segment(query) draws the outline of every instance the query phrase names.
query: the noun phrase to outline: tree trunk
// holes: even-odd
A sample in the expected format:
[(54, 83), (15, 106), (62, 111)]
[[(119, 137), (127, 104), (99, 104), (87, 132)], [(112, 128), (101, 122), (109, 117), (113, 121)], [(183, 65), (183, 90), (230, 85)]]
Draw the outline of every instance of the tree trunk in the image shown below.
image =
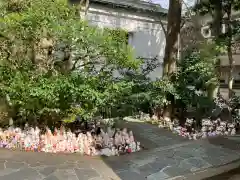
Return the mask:
[[(222, 0), (214, 0), (213, 2), (214, 10), (213, 17), (212, 34), (214, 37), (216, 42), (218, 42), (219, 39), (221, 34), (222, 34), (222, 29), (223, 11), (223, 4)], [(209, 98), (215, 98), (217, 95), (218, 94), (214, 92), (219, 92), (220, 89), (218, 85), (216, 86), (217, 87), (211, 88), (211, 92), (207, 92), (213, 96)], [(220, 76), (221, 72), (220, 63), (221, 65), (220, 60), (219, 61), (216, 65), (216, 73), (219, 81), (220, 83)]]
[[(80, 11), (83, 9), (84, 13), (84, 15), (88, 15), (87, 14), (89, 8), (90, 0), (80, 0), (79, 7), (80, 5)], [(83, 6), (84, 8), (82, 8)]]
[(226, 13), (227, 13), (227, 20), (226, 24), (227, 28), (227, 52), (229, 61), (229, 65), (228, 80), (228, 98), (230, 99), (232, 97), (233, 93), (233, 85), (234, 79), (233, 75), (234, 61), (232, 51), (232, 34), (231, 17), (232, 6), (231, 2), (229, 2)]
[[(182, 0), (170, 0), (169, 5), (168, 15), (167, 19), (168, 19), (167, 29), (166, 38), (166, 42), (165, 53), (163, 61), (163, 77), (168, 77), (173, 73), (176, 71), (176, 59), (178, 44), (178, 36), (180, 32), (181, 26), (181, 20), (182, 4)], [(174, 99), (170, 104), (165, 107), (163, 113), (163, 118), (168, 120), (172, 118), (171, 117), (173, 110), (173, 105)]]
[(222, 0), (214, 0), (213, 3), (214, 7), (213, 22), (212, 29), (213, 37), (214, 35), (215, 39), (218, 39), (222, 32), (222, 23), (223, 15), (222, 10), (223, 12), (222, 2), (223, 4)]
[(163, 62), (164, 66), (163, 72), (163, 76), (167, 76), (175, 72), (176, 68), (176, 55), (178, 43), (178, 34), (180, 33), (181, 23), (181, 18), (182, 4), (182, 0), (170, 0), (169, 4), (168, 19), (167, 29), (166, 38), (166, 42), (165, 53)]

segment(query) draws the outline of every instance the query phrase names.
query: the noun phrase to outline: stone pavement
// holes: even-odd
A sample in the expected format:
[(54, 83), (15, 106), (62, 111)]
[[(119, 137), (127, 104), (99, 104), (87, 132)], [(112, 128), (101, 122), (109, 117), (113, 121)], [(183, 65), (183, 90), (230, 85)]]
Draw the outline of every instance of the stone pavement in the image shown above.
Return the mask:
[[(236, 145), (235, 141), (230, 144), (228, 139), (220, 138), (216, 139), (197, 141), (193, 141), (190, 143), (183, 143), (167, 147), (161, 148), (156, 148), (152, 150), (145, 151), (134, 154), (130, 156), (122, 157), (113, 157), (109, 158), (105, 161), (116, 173), (121, 179), (142, 180), (146, 179), (151, 180), (169, 179), (174, 178), (183, 179), (187, 178), (189, 174), (191, 175), (194, 173), (208, 169), (221, 166), (236, 160), (240, 159), (240, 142)], [(228, 143), (229, 148), (225, 148), (224, 143)]]
[(176, 180), (185, 179), (195, 180), (213, 176), (223, 172), (208, 173), (212, 169), (222, 167), (232, 162), (240, 162), (240, 137), (224, 137), (214, 138), (206, 140), (190, 141), (173, 134), (166, 130), (160, 129), (152, 125), (136, 122), (130, 122), (126, 125), (134, 131), (136, 137), (142, 142), (145, 149), (142, 151), (128, 155), (112, 157), (84, 157), (77, 154), (51, 154), (15, 151), (0, 149), (0, 179), (3, 180), (117, 180), (121, 179), (126, 180), (142, 180), (146, 179), (151, 180), (174, 179)]
[(85, 157), (75, 154), (51, 154), (28, 152), (12, 151), (1, 149), (0, 152), (0, 179), (3, 180), (66, 180), (118, 180), (120, 179), (100, 158), (96, 157)]

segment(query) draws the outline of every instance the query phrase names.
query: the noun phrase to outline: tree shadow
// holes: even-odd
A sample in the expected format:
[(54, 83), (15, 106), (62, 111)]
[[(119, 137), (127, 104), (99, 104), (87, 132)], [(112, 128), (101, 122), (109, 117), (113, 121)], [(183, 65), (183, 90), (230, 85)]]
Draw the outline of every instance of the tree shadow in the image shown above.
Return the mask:
[(202, 179), (205, 180), (239, 180), (240, 178), (240, 166), (235, 169), (225, 172), (223, 172), (223, 173), (213, 177)]

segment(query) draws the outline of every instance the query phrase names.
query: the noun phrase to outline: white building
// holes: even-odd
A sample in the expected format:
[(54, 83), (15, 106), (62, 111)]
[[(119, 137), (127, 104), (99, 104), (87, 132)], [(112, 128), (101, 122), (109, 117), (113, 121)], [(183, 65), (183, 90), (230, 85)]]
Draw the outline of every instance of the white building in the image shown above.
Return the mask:
[[(146, 59), (157, 58), (159, 62), (163, 62), (164, 51), (165, 45), (165, 37), (160, 21), (161, 19), (164, 24), (167, 22), (163, 20), (166, 19), (167, 10), (163, 8), (159, 5), (144, 1), (138, 0), (90, 0), (89, 8), (87, 13), (86, 18), (91, 25), (96, 25), (100, 27), (116, 28), (120, 28), (125, 30), (129, 32), (129, 43), (134, 49), (136, 57), (140, 57)], [(157, 77), (161, 77), (162, 73), (162, 66), (158, 66), (150, 75), (151, 79), (155, 79)], [(70, 0), (73, 2), (79, 2), (79, 0)]]

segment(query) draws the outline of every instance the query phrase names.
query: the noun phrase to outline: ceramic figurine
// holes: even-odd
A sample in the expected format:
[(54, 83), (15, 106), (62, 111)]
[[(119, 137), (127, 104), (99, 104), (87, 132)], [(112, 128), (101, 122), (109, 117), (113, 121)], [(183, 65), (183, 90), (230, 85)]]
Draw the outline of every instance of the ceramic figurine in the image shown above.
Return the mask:
[(157, 119), (159, 118), (155, 115), (153, 115), (151, 119), (155, 121), (159, 120)]
[(130, 143), (131, 143), (135, 142), (134, 135), (133, 137), (133, 132), (131, 131), (129, 131), (129, 135)]
[(192, 140), (193, 138), (191, 133), (188, 133), (187, 135), (189, 140)]
[[(129, 153), (134, 152), (140, 150), (140, 143), (136, 142), (135, 141), (132, 131), (127, 132), (127, 129), (125, 127), (121, 132), (119, 129), (115, 131), (109, 127), (106, 133), (101, 130), (100, 135), (91, 134), (92, 130), (87, 132), (86, 134), (79, 133), (77, 137), (70, 130), (66, 131), (63, 125), (59, 130), (55, 127), (53, 134), (47, 126), (45, 135), (41, 133), (38, 127), (35, 128), (29, 127), (27, 123), (23, 131), (19, 128), (15, 128), (11, 127), (5, 130), (0, 129), (0, 147), (12, 149), (23, 149), (27, 151), (43, 152), (56, 153), (61, 152), (70, 153), (79, 152), (80, 154), (84, 154), (93, 156), (97, 155), (104, 154), (108, 156), (113, 155), (119, 155), (119, 153)], [(109, 147), (102, 151), (101, 151), (104, 146)]]
[(196, 133), (194, 133), (192, 137), (193, 137), (193, 140), (197, 140), (198, 138), (198, 134)]
[(231, 132), (231, 135), (236, 135), (236, 128), (233, 128)]
[(112, 138), (114, 134), (114, 130), (110, 127), (107, 127), (107, 133), (110, 138)]
[(103, 148), (105, 149), (101, 149), (101, 155), (107, 156), (111, 156), (112, 154), (112, 153), (111, 149), (107, 148)]
[(208, 135), (206, 131), (202, 133), (202, 137), (203, 139), (207, 138)]
[(174, 130), (174, 126), (173, 122), (170, 122), (169, 124), (169, 128), (172, 132)]
[(108, 133), (106, 133), (102, 130), (101, 134), (102, 134), (103, 141), (103, 145), (104, 147), (108, 147), (110, 138), (109, 137)]
[(132, 142), (129, 144), (129, 147), (133, 153), (134, 152), (136, 151), (136, 146), (137, 148), (136, 142)]
[(136, 151), (140, 151), (141, 150), (141, 146), (140, 142), (136, 142)]

